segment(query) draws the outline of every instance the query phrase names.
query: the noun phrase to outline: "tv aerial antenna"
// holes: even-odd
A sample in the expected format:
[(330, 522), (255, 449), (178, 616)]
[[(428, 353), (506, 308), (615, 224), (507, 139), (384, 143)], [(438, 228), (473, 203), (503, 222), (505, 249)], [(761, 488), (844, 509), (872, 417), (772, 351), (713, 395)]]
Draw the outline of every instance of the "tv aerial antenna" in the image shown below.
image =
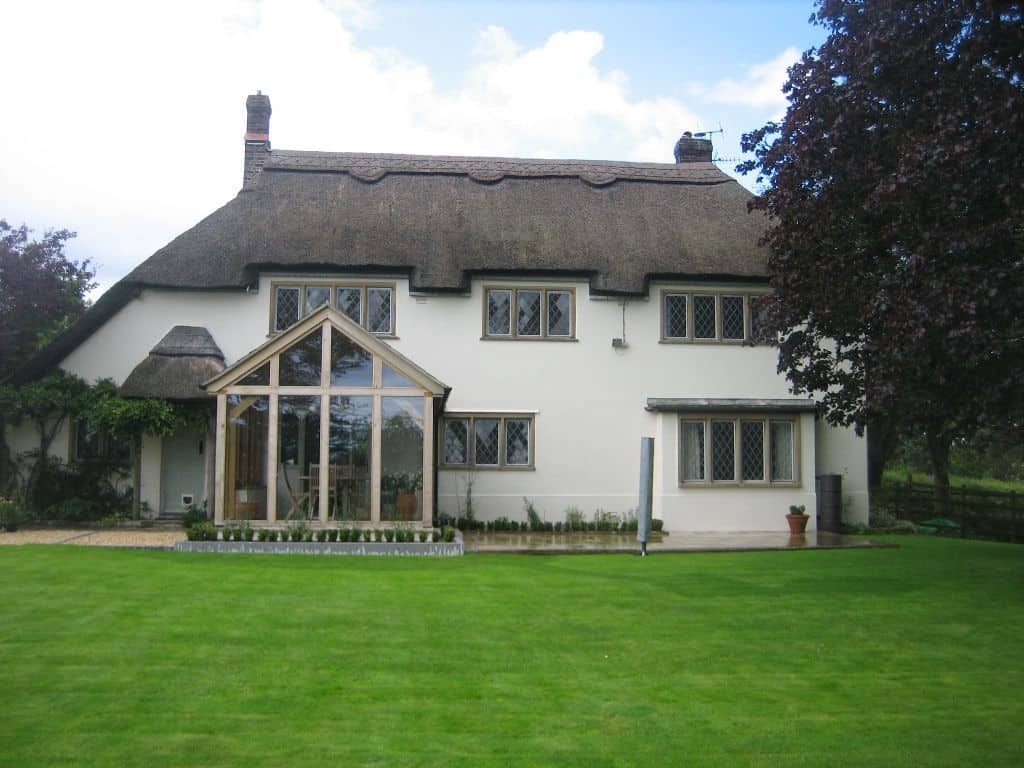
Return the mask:
[(739, 162), (741, 158), (735, 157), (722, 157), (715, 152), (713, 135), (720, 135), (724, 140), (724, 130), (719, 122), (719, 127), (716, 129), (698, 132), (693, 133), (694, 138), (706, 138), (712, 140), (713, 152), (712, 162)]

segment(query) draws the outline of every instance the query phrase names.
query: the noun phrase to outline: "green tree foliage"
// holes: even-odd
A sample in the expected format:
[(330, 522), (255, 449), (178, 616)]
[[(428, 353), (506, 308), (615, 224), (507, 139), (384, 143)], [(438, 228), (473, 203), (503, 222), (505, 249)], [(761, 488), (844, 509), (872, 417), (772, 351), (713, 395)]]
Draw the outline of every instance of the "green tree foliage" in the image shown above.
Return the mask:
[(5, 417), (9, 423), (16, 424), (26, 420), (32, 423), (36, 430), (39, 442), (23, 487), (26, 502), (31, 506), (35, 506), (40, 484), (44, 482), (46, 470), (49, 465), (49, 450), (55, 438), (70, 418), (82, 413), (91, 407), (94, 396), (92, 388), (81, 378), (59, 370), (54, 373), (16, 389), (6, 387), (1, 398)]
[(80, 262), (68, 258), (64, 251), (65, 244), (76, 235), (68, 230), (48, 231), (38, 240), (29, 239), (32, 231), (24, 225), (16, 228), (0, 218), (0, 491), (9, 485), (10, 456), (6, 442), (5, 425), (13, 415), (10, 411), (16, 393), (10, 391), (4, 392), (3, 381), (60, 331), (80, 316), (87, 309), (86, 293), (95, 286), (94, 272), (88, 260)]
[(829, 422), (863, 427), (879, 416), (895, 422), (900, 434), (924, 434), (935, 472), (937, 499), (948, 500), (949, 445), (985, 424), (1005, 423), (1009, 414), (1020, 413), (1024, 375), (1024, 141), (1024, 16), (1021, 3), (977, 0), (820, 0), (813, 21), (828, 30), (828, 39), (792, 67), (785, 88), (790, 104), (784, 118), (745, 135), (742, 146), (756, 157), (738, 168), (755, 172), (767, 189), (752, 205), (771, 216), (766, 235), (773, 292), (759, 309), (762, 328), (781, 342), (779, 364), (797, 392), (818, 393)]
[(65, 327), (84, 312), (87, 307), (86, 294), (96, 285), (93, 280), (95, 273), (88, 260), (79, 262), (69, 258), (64, 252), (65, 244), (76, 234), (67, 230), (47, 231), (39, 240), (30, 239), (31, 231), (24, 225), (15, 228), (0, 218), (0, 378), (4, 378), (22, 364), (59, 330)]

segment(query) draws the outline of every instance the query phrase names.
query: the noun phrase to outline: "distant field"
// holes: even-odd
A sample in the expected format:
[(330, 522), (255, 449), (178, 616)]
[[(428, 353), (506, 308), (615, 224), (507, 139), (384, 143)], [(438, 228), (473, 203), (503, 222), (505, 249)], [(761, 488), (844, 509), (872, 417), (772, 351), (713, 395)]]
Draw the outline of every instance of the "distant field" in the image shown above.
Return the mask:
[(0, 547), (0, 765), (11, 766), (643, 766), (1018, 766), (1024, 763), (1024, 546), (909, 536), (895, 549), (635, 556), (471, 556), (450, 560), (198, 555), (53, 546)]

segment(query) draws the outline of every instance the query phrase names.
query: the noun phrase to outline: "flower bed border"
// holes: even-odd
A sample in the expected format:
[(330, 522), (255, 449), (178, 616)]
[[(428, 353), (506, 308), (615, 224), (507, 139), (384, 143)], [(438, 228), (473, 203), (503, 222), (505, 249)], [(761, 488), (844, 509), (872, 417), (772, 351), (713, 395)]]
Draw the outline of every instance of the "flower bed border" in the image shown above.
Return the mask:
[(223, 541), (180, 541), (175, 544), (175, 552), (235, 554), (318, 555), (368, 556), (456, 557), (464, 554), (463, 538), (457, 532), (455, 541), (449, 542), (438, 541), (430, 542), (327, 542), (307, 541), (293, 542)]

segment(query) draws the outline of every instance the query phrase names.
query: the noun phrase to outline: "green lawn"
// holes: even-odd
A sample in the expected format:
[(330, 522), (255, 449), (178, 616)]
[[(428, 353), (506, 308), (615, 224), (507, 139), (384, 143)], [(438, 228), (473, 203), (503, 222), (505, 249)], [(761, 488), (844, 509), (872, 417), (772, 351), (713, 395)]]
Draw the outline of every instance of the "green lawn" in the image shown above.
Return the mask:
[[(969, 489), (976, 490), (1008, 492), (1013, 491), (1019, 493), (1024, 492), (1024, 481), (1014, 480), (1001, 480), (990, 477), (979, 478), (956, 475), (951, 475), (949, 480), (951, 488), (965, 487)], [(934, 485), (934, 478), (931, 474), (917, 473), (910, 473), (905, 469), (896, 469), (883, 472), (883, 484), (888, 485), (906, 485), (909, 473), (916, 485)]]
[(0, 765), (223, 766), (359, 765), (804, 766), (991, 766), (1024, 764), (1024, 546), (917, 537), (899, 539), (900, 549), (653, 556), (472, 556), (451, 560), (214, 556), (60, 547), (0, 547), (3, 598), (0, 613)]

